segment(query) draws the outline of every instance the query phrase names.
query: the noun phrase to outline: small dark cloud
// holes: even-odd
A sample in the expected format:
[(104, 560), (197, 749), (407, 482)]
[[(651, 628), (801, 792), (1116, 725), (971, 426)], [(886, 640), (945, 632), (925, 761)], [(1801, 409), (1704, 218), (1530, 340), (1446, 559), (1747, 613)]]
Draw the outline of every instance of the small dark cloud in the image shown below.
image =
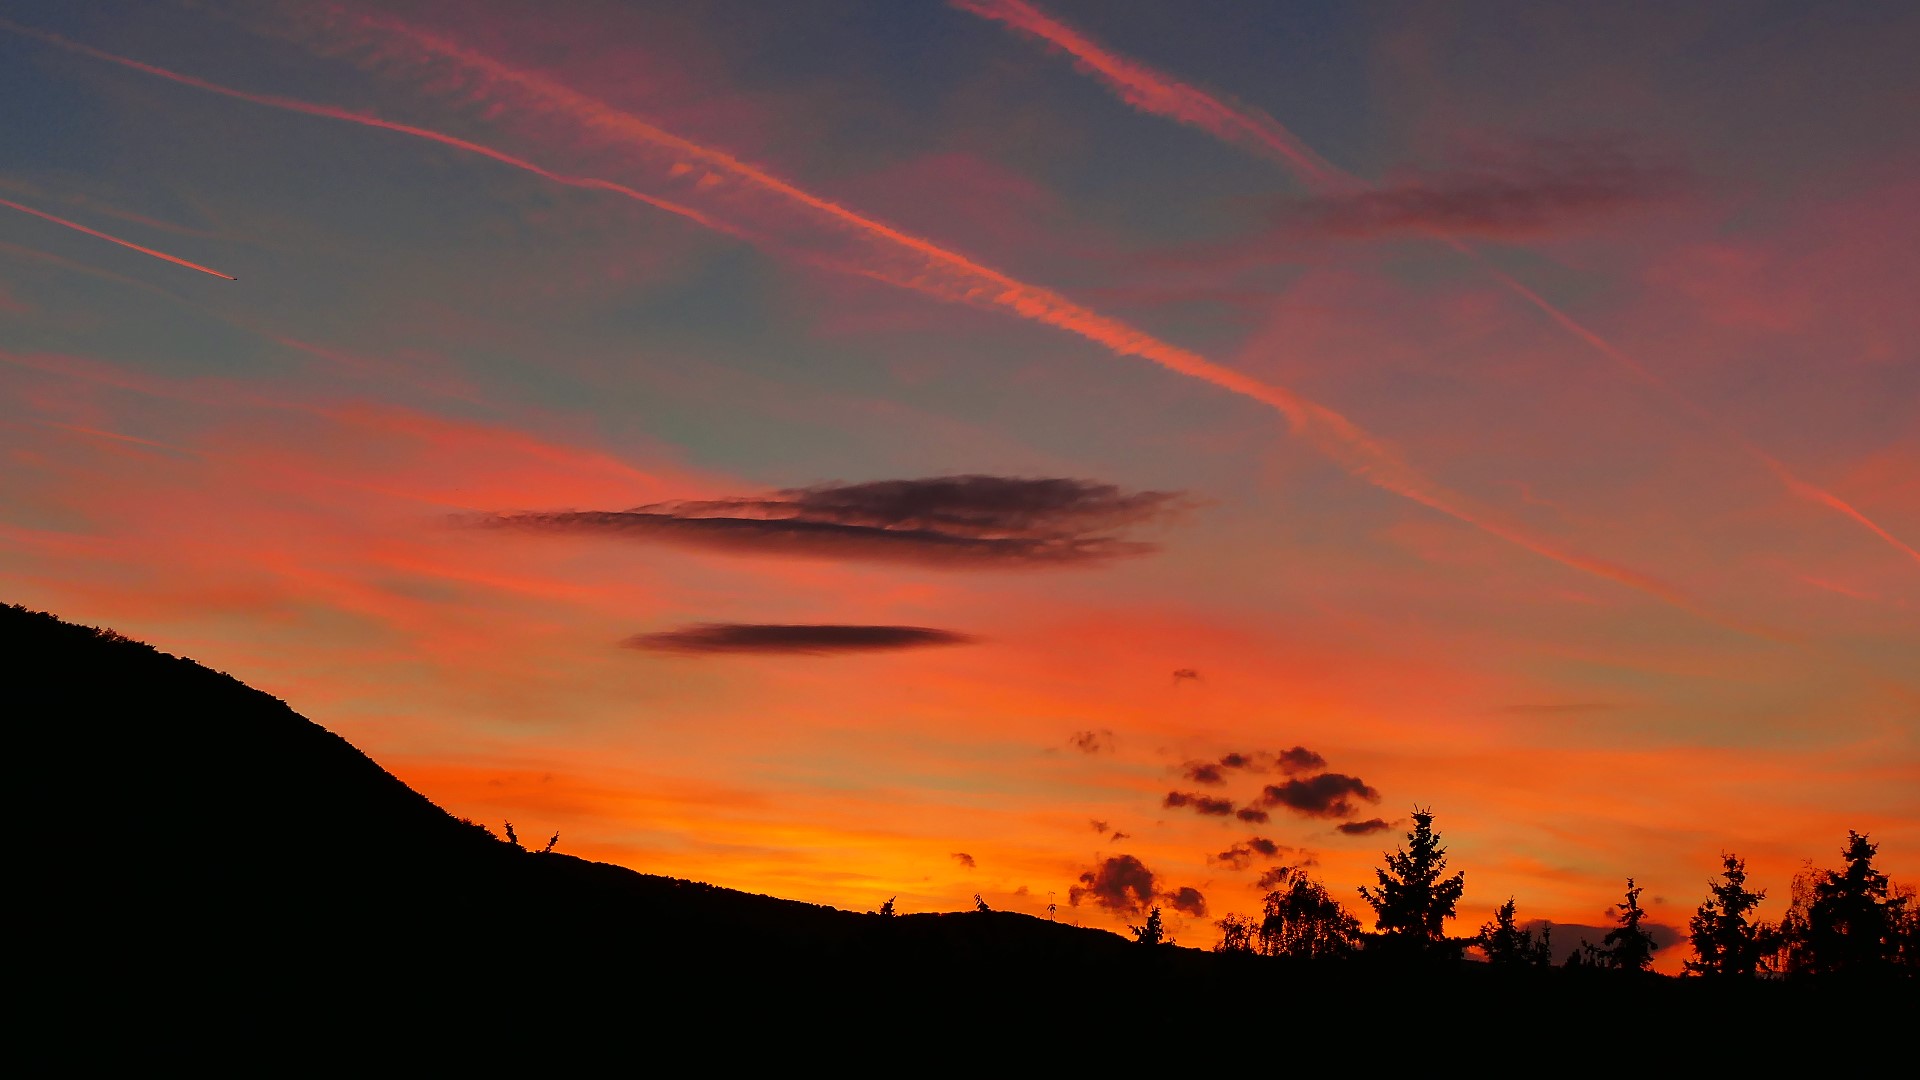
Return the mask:
[(1190, 807), (1200, 814), (1206, 816), (1226, 816), (1234, 813), (1234, 803), (1228, 799), (1212, 797), (1197, 793), (1187, 793), (1175, 791), (1167, 794), (1163, 801), (1163, 807), (1170, 808)]
[(1256, 855), (1271, 858), (1277, 857), (1281, 852), (1293, 850), (1268, 839), (1260, 837), (1252, 837), (1223, 851), (1208, 857), (1208, 861), (1235, 871), (1244, 870), (1252, 864)]
[(1326, 760), (1318, 753), (1298, 745), (1275, 755), (1276, 764), (1282, 772), (1290, 775), (1295, 773), (1325, 769)]
[(1580, 227), (1625, 210), (1666, 199), (1678, 190), (1676, 170), (1639, 159), (1618, 141), (1534, 139), (1486, 149), (1440, 169), (1408, 168), (1392, 171), (1383, 182), (1363, 191), (1290, 201), (1282, 206), (1282, 217), (1338, 236), (1373, 237), (1437, 232), (1508, 239), (1538, 236)]
[(1172, 677), (1176, 683), (1182, 680), (1199, 681), (1200, 675), (1197, 669), (1191, 668), (1179, 668), (1172, 671)]
[(620, 643), (629, 648), (682, 655), (738, 654), (742, 653), (823, 655), (840, 653), (886, 651), (968, 643), (973, 638), (951, 631), (921, 627), (870, 625), (704, 623), (661, 632), (638, 634)]
[(1089, 823), (1093, 831), (1097, 833), (1105, 833), (1109, 831), (1109, 823), (1098, 819), (1090, 819)]
[(1166, 905), (1176, 911), (1198, 918), (1205, 917), (1207, 913), (1207, 905), (1204, 896), (1195, 888), (1188, 886), (1164, 895), (1163, 899)]
[(956, 569), (1067, 566), (1151, 553), (1155, 545), (1120, 538), (1118, 531), (1185, 510), (1190, 504), (1175, 492), (1125, 492), (1113, 485), (1073, 479), (964, 475), (783, 489), (759, 496), (648, 504), (625, 510), (578, 510), (492, 513), (465, 520), (477, 526), (595, 534), (733, 553), (902, 562)]
[(1320, 754), (1300, 746), (1277, 752), (1260, 750), (1243, 752), (1230, 752), (1221, 756), (1215, 766), (1219, 770), (1240, 770), (1262, 773), (1277, 771), (1287, 774), (1323, 769), (1327, 763)]
[(1377, 817), (1363, 821), (1348, 821), (1337, 826), (1337, 831), (1350, 836), (1362, 836), (1386, 830), (1391, 827), (1389, 823), (1383, 819)]
[(1120, 831), (1113, 831), (1107, 841), (1116, 843), (1122, 840), (1131, 838), (1131, 834)]
[(1221, 765), (1203, 762), (1189, 762), (1184, 768), (1183, 775), (1193, 782), (1210, 785), (1220, 785), (1225, 783), (1225, 777)]
[(1084, 753), (1093, 754), (1113, 750), (1113, 733), (1106, 729), (1078, 731), (1068, 739), (1069, 744)]
[(1131, 916), (1143, 912), (1156, 894), (1156, 876), (1134, 856), (1123, 854), (1110, 857), (1080, 875), (1077, 884), (1069, 888), (1069, 904), (1078, 907), (1084, 900), (1114, 913)]
[(976, 868), (976, 861), (973, 856), (968, 853), (962, 852), (952, 853), (950, 857), (962, 866), (970, 870)]
[[(1578, 951), (1582, 943), (1602, 944), (1607, 933), (1618, 928), (1617, 924), (1599, 925), (1554, 922), (1536, 919), (1525, 922), (1521, 927), (1532, 932), (1537, 941), (1544, 929), (1550, 927), (1554, 963), (1561, 963), (1571, 953)], [(1640, 926), (1653, 940), (1657, 950), (1678, 946), (1687, 940), (1686, 933), (1682, 928), (1646, 920)]]
[(1266, 811), (1251, 807), (1243, 807), (1235, 812), (1234, 816), (1240, 821), (1250, 824), (1267, 824), (1270, 820), (1270, 814)]
[(1356, 811), (1353, 797), (1376, 803), (1380, 798), (1380, 793), (1356, 777), (1335, 773), (1324, 773), (1304, 779), (1294, 778), (1280, 784), (1266, 786), (1260, 798), (1261, 805), (1269, 807), (1285, 807), (1308, 817), (1352, 817)]

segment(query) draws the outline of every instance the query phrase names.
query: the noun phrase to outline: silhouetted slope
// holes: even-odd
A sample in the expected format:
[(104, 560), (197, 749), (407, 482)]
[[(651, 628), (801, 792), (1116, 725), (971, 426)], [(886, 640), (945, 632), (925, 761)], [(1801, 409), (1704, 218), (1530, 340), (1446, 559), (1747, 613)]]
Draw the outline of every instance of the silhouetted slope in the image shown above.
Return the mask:
[(570, 969), (628, 965), (654, 979), (692, 980), (751, 972), (757, 980), (812, 979), (835, 969), (926, 981), (994, 970), (1139, 961), (1117, 936), (1012, 914), (910, 915), (889, 919), (650, 875), (558, 854), (527, 853), (449, 815), (349, 744), (272, 697), (230, 677), (131, 640), (14, 606), (0, 609), (0, 648), (14, 693), (17, 760), (29, 762), (20, 825), (33, 831), (40, 869), (30, 906), (39, 925), (62, 928), (70, 947), (118, 969), (154, 965), (194, 975), (238, 971), (250, 979), (289, 981), (296, 970), (332, 979), (417, 978), (444, 985), (455, 971), (572, 974)]
[(415, 1041), (456, 1028), (475, 1034), (460, 1055), (491, 1051), (495, 1013), (515, 1010), (597, 1023), (607, 1039), (642, 1020), (676, 1039), (715, 1023), (758, 1034), (797, 1018), (821, 1019), (795, 1046), (857, 1048), (911, 1032), (978, 1043), (1022, 1032), (1059, 1043), (1118, 1029), (1123, 1043), (1186, 1022), (1197, 1032), (1236, 1016), (1285, 1017), (1285, 1027), (1322, 1039), (1397, 1027), (1410, 1000), (1430, 1024), (1557, 1025), (1626, 1002), (1646, 1014), (1731, 1017), (1741, 1031), (1805, 1029), (1816, 1021), (1796, 989), (1553, 970), (1495, 974), (1482, 965), (1410, 971), (1370, 959), (1313, 963), (1141, 946), (1110, 934), (997, 911), (879, 917), (646, 874), (564, 855), (527, 853), (447, 814), (345, 741), (239, 681), (143, 644), (16, 607), (0, 608), (0, 640), (17, 777), (14, 972), (37, 1011), (91, 1025), (87, 1053), (149, 1053), (162, 1039), (201, 1053), (231, 1045), (237, 1031), (275, 1030), (309, 1048), (374, 1032)]

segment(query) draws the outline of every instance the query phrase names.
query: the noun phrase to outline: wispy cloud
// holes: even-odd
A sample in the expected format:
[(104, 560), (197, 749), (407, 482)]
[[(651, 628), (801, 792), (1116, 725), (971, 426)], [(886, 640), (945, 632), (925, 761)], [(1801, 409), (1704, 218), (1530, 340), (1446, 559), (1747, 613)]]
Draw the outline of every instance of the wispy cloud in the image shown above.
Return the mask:
[(234, 276), (190, 261), (77, 223), (0, 197), (0, 205), (40, 218), (53, 223), (177, 265), (230, 281), (237, 280)]
[(1177, 512), (1186, 502), (1174, 492), (1124, 492), (1112, 485), (1060, 478), (1032, 479), (973, 475), (788, 489), (761, 496), (649, 504), (626, 510), (493, 513), (458, 520), (478, 526), (606, 535), (727, 552), (911, 563), (953, 569), (1048, 567), (1089, 564), (1156, 551), (1156, 545), (1120, 538), (1113, 531)]
[(910, 626), (869, 625), (704, 623), (669, 631), (639, 634), (622, 641), (622, 646), (647, 651), (684, 655), (739, 654), (792, 654), (815, 655), (887, 651), (969, 643), (975, 639), (952, 631)]
[[(951, 0), (954, 7), (997, 22), (1063, 52), (1135, 110), (1185, 123), (1283, 166), (1315, 193), (1333, 200), (1364, 200), (1373, 186), (1332, 164), (1272, 117), (1260, 110), (1204, 90), (1099, 45), (1087, 35), (1022, 0)], [(1882, 525), (1839, 496), (1807, 480), (1674, 387), (1670, 382), (1516, 279), (1488, 263), (1471, 244), (1435, 222), (1427, 227), (1428, 235), (1475, 260), (1482, 269), (1513, 294), (1640, 381), (1664, 393), (1707, 430), (1735, 446), (1767, 470), (1792, 494), (1840, 513), (1914, 561), (1920, 562), (1920, 550), (1893, 535)], [(1685, 599), (1670, 595), (1663, 598), (1745, 632), (1778, 639), (1780, 634), (1705, 613)], [(1431, 218), (1446, 204), (1435, 192), (1415, 198), (1409, 190), (1397, 199), (1403, 214), (1423, 200)], [(1603, 197), (1593, 190), (1582, 196), (1563, 185), (1557, 198), (1535, 197), (1536, 204), (1585, 202), (1589, 205)], [(1470, 201), (1477, 201), (1484, 222), (1493, 208), (1492, 193), (1483, 182), (1478, 200), (1461, 200), (1452, 207), (1458, 217)], [(1396, 199), (1388, 194), (1375, 211), (1390, 210)]]
[[(542, 132), (565, 125), (584, 148), (627, 154), (630, 167), (675, 190), (680, 201), (666, 200), (608, 180), (568, 176), (494, 149), (427, 130), (302, 102), (238, 91), (30, 30), (40, 40), (188, 85), (266, 105), (378, 127), (464, 148), (550, 179), (627, 196), (739, 237), (778, 236), (777, 247), (825, 265), (951, 302), (993, 308), (1077, 335), (1119, 356), (1139, 358), (1281, 412), (1293, 434), (1353, 476), (1569, 567), (1636, 589), (1734, 630), (1778, 640), (1779, 632), (1712, 611), (1675, 586), (1535, 533), (1436, 481), (1403, 460), (1397, 449), (1325, 405), (1222, 365), (1084, 307), (1049, 289), (1028, 283), (816, 195), (714, 148), (698, 144), (548, 79), (510, 66), (408, 24), (383, 17), (332, 12), (309, 26), (318, 47), (364, 46), (384, 73), (410, 72), (432, 88), (460, 87), (465, 102), (520, 116), (537, 116)], [(695, 198), (715, 203), (716, 216), (682, 204)]]
[(1370, 238), (1441, 233), (1507, 239), (1540, 236), (1595, 221), (1628, 208), (1645, 205), (1671, 196), (1677, 185), (1675, 169), (1645, 162), (1615, 141), (1531, 139), (1483, 153), (1476, 159), (1445, 169), (1404, 169), (1365, 190), (1326, 194), (1285, 203), (1287, 214), (1335, 235)]

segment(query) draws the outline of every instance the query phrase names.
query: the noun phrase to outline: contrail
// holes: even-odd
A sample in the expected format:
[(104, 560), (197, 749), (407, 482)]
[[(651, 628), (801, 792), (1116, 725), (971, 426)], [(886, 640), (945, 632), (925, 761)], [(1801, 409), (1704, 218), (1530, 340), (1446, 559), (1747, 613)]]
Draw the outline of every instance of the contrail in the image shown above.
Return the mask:
[[(1132, 108), (1192, 126), (1283, 165), (1314, 190), (1325, 193), (1349, 193), (1367, 188), (1366, 182), (1329, 163), (1275, 119), (1250, 106), (1228, 102), (1131, 59), (1106, 50), (1081, 33), (1023, 0), (948, 0), (953, 7), (1006, 26), (1066, 52)], [(1508, 290), (1641, 381), (1661, 391), (1716, 434), (1737, 446), (1769, 471), (1793, 495), (1824, 506), (1854, 521), (1918, 563), (1920, 551), (1906, 544), (1843, 499), (1796, 475), (1782, 462), (1732, 429), (1653, 372), (1516, 280), (1488, 264), (1477, 248), (1460, 238), (1429, 228), (1427, 234), (1473, 259)]]
[(213, 276), (234, 282), (237, 278), (219, 271), (88, 227), (0, 197), (0, 206), (8, 207), (113, 243), (150, 256)]
[[(1068, 331), (1121, 356), (1137, 357), (1266, 405), (1283, 414), (1294, 434), (1355, 476), (1563, 565), (1636, 589), (1719, 625), (1775, 641), (1793, 640), (1783, 632), (1715, 612), (1673, 586), (1614, 563), (1572, 550), (1508, 522), (1415, 470), (1392, 449), (1335, 410), (1212, 361), (1077, 304), (1055, 292), (1019, 280), (810, 193), (727, 154), (679, 137), (574, 91), (394, 22), (359, 19), (360, 25), (380, 36), (382, 62), (392, 63), (399, 46), (417, 50), (426, 62), (454, 67), (464, 78), (456, 82), (475, 95), (502, 88), (527, 97), (547, 131), (557, 117), (568, 117), (611, 144), (661, 156), (655, 162), (666, 180), (679, 182), (708, 198), (748, 198), (730, 207), (741, 212), (801, 212), (805, 225), (830, 231), (820, 242), (855, 243), (854, 255), (829, 255), (825, 261), (857, 274), (944, 300), (1004, 309), (1026, 319)], [(42, 31), (24, 30), (40, 40), (182, 84), (266, 106), (409, 134), (472, 152), (561, 183), (623, 195), (739, 237), (751, 234), (692, 209), (607, 180), (566, 175), (469, 140), (328, 106), (236, 90), (78, 44)]]

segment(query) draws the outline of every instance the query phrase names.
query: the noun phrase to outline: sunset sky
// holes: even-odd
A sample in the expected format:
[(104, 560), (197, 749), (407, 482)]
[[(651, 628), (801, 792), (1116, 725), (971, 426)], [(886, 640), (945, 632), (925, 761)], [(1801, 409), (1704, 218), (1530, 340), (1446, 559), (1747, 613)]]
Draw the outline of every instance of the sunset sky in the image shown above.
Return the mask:
[(1850, 829), (1869, 833), (1896, 882), (1920, 883), (1920, 95), (1920, 7), (1896, 3), (1470, 4), (865, 0), (750, 2), (62, 3), (7, 3), (0, 41), (0, 599), (135, 636), (278, 695), (453, 812), (590, 859), (857, 910), (996, 907), (1122, 931), (1158, 903), (1180, 944), (1211, 946), (1221, 915), (1254, 913), (1272, 868), (1303, 865), (1372, 928), (1357, 892), (1426, 806), (1467, 886), (1453, 932), (1469, 934), (1511, 895), (1521, 918), (1603, 927), (1632, 875), (1655, 922), (1682, 928), (1726, 851), (1745, 857), (1775, 919), (1803, 862), (1835, 866)]

